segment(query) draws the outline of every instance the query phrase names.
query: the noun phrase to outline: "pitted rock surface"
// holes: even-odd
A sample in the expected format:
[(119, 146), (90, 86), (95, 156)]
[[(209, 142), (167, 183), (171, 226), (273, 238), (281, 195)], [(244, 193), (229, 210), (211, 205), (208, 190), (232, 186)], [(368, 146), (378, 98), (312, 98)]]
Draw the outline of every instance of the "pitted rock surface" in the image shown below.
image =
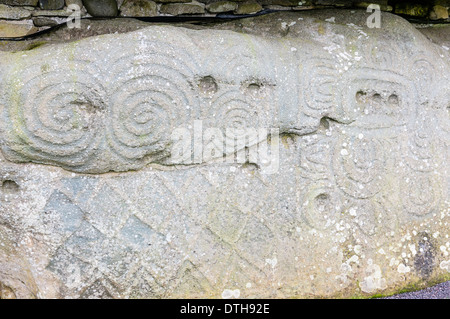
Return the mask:
[[(381, 29), (369, 29), (365, 24), (366, 12), (324, 11), (320, 13), (281, 13), (205, 27), (157, 25), (127, 33), (96, 36), (70, 43), (53, 44), (28, 51), (2, 53), (0, 99), (1, 194), (0, 211), (0, 281), (10, 295), (29, 297), (112, 298), (212, 297), (228, 296), (230, 291), (241, 297), (345, 297), (389, 293), (407, 285), (448, 279), (450, 270), (449, 205), (450, 182), (449, 49), (430, 41), (404, 19), (383, 13)], [(245, 148), (227, 150), (188, 164), (174, 160), (172, 132), (181, 127), (192, 131), (199, 122), (203, 128), (253, 128), (278, 129), (280, 136), (260, 136), (244, 149), (263, 145), (279, 152), (276, 171), (265, 172), (263, 162), (234, 163), (222, 160)], [(22, 260), (20, 270), (11, 264), (18, 259)]]

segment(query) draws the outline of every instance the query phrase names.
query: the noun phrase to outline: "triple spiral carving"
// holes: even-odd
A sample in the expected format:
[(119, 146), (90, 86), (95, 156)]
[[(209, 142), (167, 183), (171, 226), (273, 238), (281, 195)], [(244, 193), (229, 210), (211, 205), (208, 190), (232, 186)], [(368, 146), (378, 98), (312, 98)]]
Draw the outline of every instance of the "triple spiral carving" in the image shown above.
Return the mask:
[[(10, 103), (4, 109), (6, 120), (2, 127), (6, 136), (3, 151), (7, 158), (16, 161), (25, 162), (29, 161), (46, 164), (55, 164), (70, 170), (87, 172), (100, 161), (109, 161), (109, 166), (142, 160), (147, 162), (169, 155), (162, 152), (168, 149), (172, 129), (186, 122), (198, 107), (192, 84), (194, 74), (192, 58), (182, 50), (160, 41), (149, 42), (144, 53), (134, 50), (115, 51), (117, 56), (109, 56), (110, 63), (106, 66), (99, 65), (100, 58), (63, 60), (58, 60), (54, 63), (37, 64), (32, 62), (24, 66), (26, 73), (21, 69), (11, 74), (7, 92)], [(61, 52), (55, 52), (56, 57)]]

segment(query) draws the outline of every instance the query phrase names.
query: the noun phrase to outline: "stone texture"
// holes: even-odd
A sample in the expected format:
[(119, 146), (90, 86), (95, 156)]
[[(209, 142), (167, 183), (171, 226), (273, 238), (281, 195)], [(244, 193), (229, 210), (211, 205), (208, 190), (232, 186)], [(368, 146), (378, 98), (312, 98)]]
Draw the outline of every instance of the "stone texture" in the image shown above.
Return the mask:
[(428, 16), (428, 13), (430, 8), (430, 4), (412, 3), (397, 3), (394, 8), (394, 13), (409, 16), (422, 18)]
[(177, 15), (192, 14), (201, 14), (205, 13), (205, 10), (203, 6), (199, 4), (193, 4), (189, 3), (189, 4), (178, 3), (174, 4), (169, 3), (167, 4), (162, 4), (160, 8), (160, 13), (165, 14), (177, 16)]
[(220, 1), (207, 5), (206, 7), (209, 12), (215, 13), (228, 12), (233, 11), (237, 9), (237, 4), (236, 2), (228, 1)]
[(106, 17), (117, 16), (118, 14), (118, 8), (116, 0), (83, 0), (83, 4), (89, 14), (95, 17)]
[(256, 13), (262, 10), (263, 9), (261, 5), (256, 2), (243, 2), (245, 3), (240, 3), (235, 11), (235, 14), (251, 14)]
[(120, 8), (120, 15), (128, 17), (140, 17), (153, 16), (157, 15), (157, 6), (154, 1), (144, 0), (126, 0)]
[(449, 51), (450, 49), (450, 26), (445, 26), (436, 24), (425, 28), (420, 28), (419, 31), (425, 35), (430, 41), (442, 47), (444, 50)]
[(67, 6), (72, 5), (74, 4), (79, 6), (81, 10), (83, 7), (83, 5), (82, 0), (65, 0), (65, 5)]
[(430, 19), (433, 20), (447, 19), (449, 18), (449, 14), (447, 8), (443, 7), (444, 6), (436, 5), (438, 6), (434, 6), (430, 12)]
[(38, 30), (32, 25), (34, 24), (30, 21), (25, 21), (24, 23), (20, 22), (6, 21), (0, 21), (0, 37), (19, 37), (27, 35), (35, 32)]
[(35, 17), (66, 17), (70, 16), (73, 12), (74, 11), (66, 10), (36, 10), (32, 12), (32, 16)]
[[(0, 68), (0, 178), (0, 283), (7, 296), (66, 298), (119, 298), (226, 297), (237, 289), (241, 298), (336, 297), (364, 297), (391, 293), (411, 284), (419, 286), (449, 279), (450, 174), (448, 164), (450, 148), (449, 52), (439, 43), (433, 43), (402, 18), (382, 12), (383, 29), (370, 29), (365, 26), (367, 15), (364, 11), (328, 11), (281, 13), (207, 26), (154, 25), (130, 33), (104, 35), (59, 45), (49, 45), (17, 53), (2, 52)], [(279, 129), (280, 135), (261, 135), (248, 141), (249, 145), (220, 150), (221, 143), (205, 134), (206, 130), (232, 128), (234, 133), (246, 127)], [(198, 133), (204, 133), (202, 158), (176, 162), (173, 134), (179, 127), (187, 130), (198, 144)], [(238, 154), (245, 148), (258, 155), (238, 162)]]
[(39, 5), (41, 9), (48, 10), (56, 10), (64, 8), (65, 2), (64, 0), (39, 0)]
[(37, 17), (33, 18), (33, 24), (37, 27), (50, 26), (54, 26), (59, 24), (61, 22), (57, 20), (59, 18), (51, 17), (47, 17), (43, 16), (45, 17)]
[(1, 3), (6, 5), (21, 6), (37, 6), (39, 1), (40, 0), (1, 0)]
[(0, 19), (4, 19), (17, 20), (28, 18), (31, 16), (31, 12), (28, 10), (20, 8), (17, 8), (1, 4), (0, 5)]

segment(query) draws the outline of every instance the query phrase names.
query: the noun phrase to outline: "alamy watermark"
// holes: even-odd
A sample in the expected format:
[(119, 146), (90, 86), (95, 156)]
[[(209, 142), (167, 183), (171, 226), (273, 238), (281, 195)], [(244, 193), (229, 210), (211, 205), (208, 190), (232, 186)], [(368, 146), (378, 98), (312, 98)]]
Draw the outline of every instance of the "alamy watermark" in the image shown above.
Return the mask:
[(367, 27), (372, 28), (381, 28), (381, 10), (380, 5), (376, 4), (370, 4), (367, 8), (367, 12), (372, 14), (368, 17), (366, 21)]
[(81, 9), (79, 5), (75, 4), (71, 4), (67, 6), (67, 11), (71, 12), (70, 13), (66, 20), (67, 27), (70, 29), (77, 28), (81, 28)]
[(184, 165), (197, 164), (208, 162), (216, 162), (242, 164), (253, 164), (257, 165), (263, 174), (272, 174), (278, 172), (279, 166), (279, 129), (275, 128), (224, 128), (210, 127), (204, 128), (202, 120), (196, 120), (191, 127), (180, 127), (175, 129), (171, 135), (172, 144), (171, 153), (171, 163), (175, 165), (180, 164)]

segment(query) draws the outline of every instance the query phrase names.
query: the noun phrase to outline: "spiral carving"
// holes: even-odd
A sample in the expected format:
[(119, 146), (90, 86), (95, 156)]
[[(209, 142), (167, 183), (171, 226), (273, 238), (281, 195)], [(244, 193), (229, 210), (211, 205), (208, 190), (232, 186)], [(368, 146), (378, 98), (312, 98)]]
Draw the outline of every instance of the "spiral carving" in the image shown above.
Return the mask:
[(170, 134), (173, 129), (188, 122), (198, 110), (198, 103), (193, 90), (194, 73), (191, 67), (186, 61), (192, 61), (188, 54), (179, 48), (175, 48), (168, 44), (154, 41), (146, 44), (146, 51), (138, 54), (134, 53), (118, 57), (115, 63), (112, 63), (112, 79), (114, 84), (111, 94), (111, 102), (108, 119), (107, 138), (108, 143), (114, 152), (126, 160), (132, 159), (137, 160), (150, 157), (155, 158), (161, 156), (161, 152), (169, 149)]
[(339, 105), (338, 100), (339, 96), (337, 87), (338, 81), (338, 72), (333, 61), (327, 58), (321, 58), (317, 57), (306, 61), (301, 72), (302, 78), (302, 93), (303, 99), (307, 108), (303, 111), (307, 114), (314, 117), (319, 118), (329, 113), (337, 105)]
[(408, 176), (405, 176), (402, 182), (402, 193), (406, 195), (402, 198), (403, 204), (403, 209), (408, 213), (420, 217), (436, 212), (439, 206), (440, 199), (441, 195), (439, 190), (442, 186), (430, 175), (426, 173), (416, 172), (409, 172)]
[(262, 127), (265, 127), (263, 121), (264, 112), (247, 98), (238, 91), (227, 91), (214, 100), (209, 117), (212, 121), (214, 127), (221, 129), (224, 136), (226, 145), (235, 145), (235, 139), (246, 142), (246, 146), (250, 146), (256, 144), (259, 140), (259, 136), (251, 133), (251, 131), (255, 132)]
[(386, 169), (386, 155), (384, 152), (385, 147), (382, 142), (374, 138), (366, 137), (350, 136), (352, 137), (343, 138), (338, 141), (335, 150), (333, 167), (335, 172), (337, 184), (344, 192), (353, 197), (362, 199), (371, 197), (380, 191), (383, 182), (382, 178)]
[(449, 89), (447, 84), (448, 82), (448, 78), (446, 78), (446, 74), (440, 71), (446, 68), (446, 67), (439, 58), (433, 57), (433, 55), (426, 52), (419, 52), (412, 56), (409, 62), (409, 66), (412, 71), (412, 80), (414, 83), (418, 92), (420, 92), (419, 99), (419, 103), (425, 103), (434, 108), (439, 109), (448, 105), (448, 95)]
[(27, 66), (27, 77), (21, 72), (22, 81), (14, 81), (10, 84), (14, 87), (11, 100), (15, 102), (9, 106), (7, 114), (10, 126), (7, 135), (7, 142), (8, 148), (5, 154), (17, 157), (21, 160), (45, 163), (57, 163), (63, 166), (72, 167), (83, 165), (90, 161), (97, 150), (102, 137), (106, 94), (104, 88), (91, 73), (95, 67), (87, 61), (75, 60), (69, 64), (63, 65), (56, 64), (53, 68), (36, 65)]

